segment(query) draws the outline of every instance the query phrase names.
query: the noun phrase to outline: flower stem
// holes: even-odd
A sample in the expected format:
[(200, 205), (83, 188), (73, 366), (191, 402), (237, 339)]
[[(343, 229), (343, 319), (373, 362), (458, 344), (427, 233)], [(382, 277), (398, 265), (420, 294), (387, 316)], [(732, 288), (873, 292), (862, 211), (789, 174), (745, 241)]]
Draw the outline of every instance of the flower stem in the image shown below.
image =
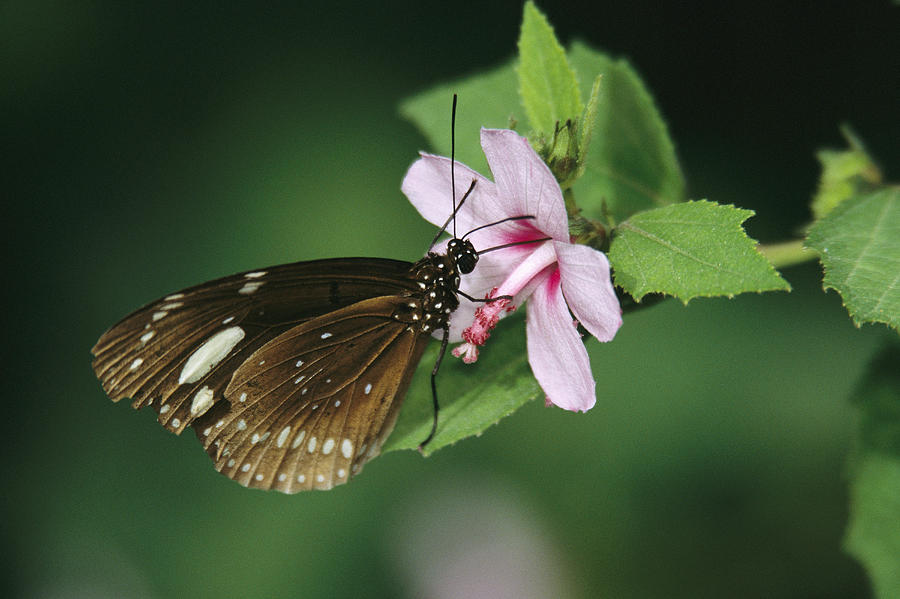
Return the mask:
[(770, 244), (761, 244), (756, 247), (764, 257), (766, 257), (775, 268), (783, 268), (810, 261), (815, 259), (817, 255), (814, 251), (804, 248), (802, 239), (792, 241)]

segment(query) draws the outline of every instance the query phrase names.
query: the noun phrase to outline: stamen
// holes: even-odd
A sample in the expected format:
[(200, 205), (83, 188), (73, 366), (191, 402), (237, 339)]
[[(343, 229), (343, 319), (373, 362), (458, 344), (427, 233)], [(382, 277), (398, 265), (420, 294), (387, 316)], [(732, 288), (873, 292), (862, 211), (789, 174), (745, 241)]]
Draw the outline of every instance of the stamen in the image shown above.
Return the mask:
[(471, 343), (467, 342), (461, 344), (452, 350), (452, 354), (456, 357), (461, 357), (463, 362), (466, 364), (470, 364), (477, 361), (479, 351), (477, 346)]
[[(484, 344), (490, 336), (490, 332), (496, 325), (499, 320), (501, 315), (507, 308), (511, 302), (511, 299), (501, 298), (495, 301), (489, 302), (481, 306), (476, 310), (473, 324), (464, 330), (462, 335), (465, 340), (475, 346), (485, 345)], [(486, 296), (486, 299), (492, 299), (497, 296), (498, 288), (494, 287)]]

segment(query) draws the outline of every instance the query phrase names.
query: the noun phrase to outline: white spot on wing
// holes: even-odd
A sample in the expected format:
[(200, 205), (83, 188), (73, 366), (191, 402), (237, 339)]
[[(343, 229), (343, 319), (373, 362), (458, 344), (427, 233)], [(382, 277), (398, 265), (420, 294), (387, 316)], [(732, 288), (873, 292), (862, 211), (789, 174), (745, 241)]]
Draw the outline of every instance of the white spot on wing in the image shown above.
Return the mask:
[(168, 301), (180, 299), (184, 297), (184, 293), (177, 293), (166, 296), (163, 300)]
[(304, 483), (306, 478), (304, 474), (301, 474), (297, 476), (297, 482), (300, 483)]
[(353, 448), (352, 443), (349, 439), (344, 439), (341, 444), (341, 453), (344, 458), (350, 459), (352, 456), (352, 452)]
[(143, 358), (137, 358), (131, 363), (130, 368), (130, 370), (133, 371), (137, 369), (143, 362)]
[(247, 394), (244, 392), (242, 392), (239, 398), (240, 403), (241, 402), (245, 402), (247, 398)]
[(235, 318), (234, 316), (230, 316), (228, 317), (222, 321), (222, 324), (227, 324), (233, 321)]
[(251, 294), (258, 290), (264, 283), (264, 281), (250, 281), (246, 282), (242, 288), (237, 291), (241, 294), (245, 294), (246, 295)]
[(141, 336), (140, 339), (142, 343), (146, 343), (148, 341), (155, 335), (155, 331), (151, 330)]
[(243, 276), (246, 278), (258, 278), (263, 276), (268, 273), (266, 272), (268, 271), (259, 271), (255, 272), (247, 273)]
[(163, 311), (167, 311), (175, 309), (180, 307), (183, 306), (183, 302), (172, 302), (174, 303), (170, 303), (160, 306), (159, 309)]
[(286, 479), (286, 474), (282, 473), (281, 472), (278, 476), (278, 480), (283, 483)]
[(304, 431), (300, 431), (300, 432), (295, 438), (292, 444), (291, 448), (294, 449), (298, 448), (301, 444), (305, 436), (305, 429)]
[(170, 410), (170, 406), (167, 404), (162, 406), (161, 407), (159, 412), (160, 414), (164, 414), (166, 413)]
[(249, 463), (245, 463), (241, 468), (242, 471), (244, 472), (248, 472), (250, 468), (250, 464)]
[(190, 383), (198, 381), (215, 367), (221, 360), (225, 358), (244, 337), (246, 332), (240, 327), (234, 326), (223, 330), (215, 334), (205, 342), (190, 356), (185, 364), (179, 377), (179, 384)]
[(283, 447), (291, 431), (291, 427), (287, 425), (281, 432), (278, 436), (276, 440), (276, 444), (278, 448)]
[(332, 333), (326, 332), (327, 333), (323, 333), (320, 337), (322, 339), (326, 339), (332, 336)]
[(309, 441), (307, 448), (309, 453), (313, 453), (315, 450), (317, 444), (317, 440), (315, 436), (312, 436)]
[(171, 420), (171, 424), (173, 428), (177, 428), (179, 427), (181, 423), (180, 419), (176, 418), (174, 418)]
[(152, 319), (154, 322), (159, 320), (165, 317), (168, 313), (169, 312), (163, 311), (157, 311), (152, 314)]
[(255, 479), (258, 481), (262, 481), (263, 479), (264, 478), (262, 473), (258, 473), (260, 474), (256, 474)]
[(369, 383), (365, 385), (364, 392), (366, 395), (370, 394), (370, 393), (372, 389), (372, 385), (373, 384)]
[(342, 468), (337, 471), (337, 474), (339, 478), (343, 478), (346, 476), (346, 472), (345, 469)]
[(246, 423), (244, 419), (240, 419), (237, 424), (237, 428), (240, 432), (241, 431), (245, 430), (247, 427)]
[(208, 387), (204, 385), (195, 395), (191, 403), (190, 412), (192, 416), (196, 417), (202, 415), (212, 407), (214, 403), (214, 391)]
[(333, 438), (329, 438), (324, 441), (322, 448), (323, 455), (329, 455), (335, 446), (335, 442)]

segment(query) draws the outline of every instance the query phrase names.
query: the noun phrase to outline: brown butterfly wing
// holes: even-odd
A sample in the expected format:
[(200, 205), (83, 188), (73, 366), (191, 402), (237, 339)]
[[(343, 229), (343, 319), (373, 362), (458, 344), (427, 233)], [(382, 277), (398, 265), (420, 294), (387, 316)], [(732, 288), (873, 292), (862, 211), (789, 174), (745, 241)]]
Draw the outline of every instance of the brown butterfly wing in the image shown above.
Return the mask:
[(416, 286), (408, 277), (410, 264), (402, 261), (361, 258), (350, 258), (293, 263), (225, 277), (177, 292), (147, 305), (126, 317), (103, 334), (92, 350), (94, 370), (107, 394), (115, 401), (130, 396), (135, 409), (151, 404), (165, 427), (177, 434), (221, 400), (234, 372), (255, 352), (277, 336), (303, 322), (369, 298), (408, 292)]
[(309, 489), (327, 489), (346, 482), (361, 469), (364, 463), (379, 453), (381, 445), (391, 431), (408, 384), (430, 337), (396, 317), (409, 310), (407, 297), (385, 296), (362, 301), (293, 327), (254, 352), (234, 374), (221, 403), (194, 422), (194, 428), (219, 471), (246, 486), (292, 493)]

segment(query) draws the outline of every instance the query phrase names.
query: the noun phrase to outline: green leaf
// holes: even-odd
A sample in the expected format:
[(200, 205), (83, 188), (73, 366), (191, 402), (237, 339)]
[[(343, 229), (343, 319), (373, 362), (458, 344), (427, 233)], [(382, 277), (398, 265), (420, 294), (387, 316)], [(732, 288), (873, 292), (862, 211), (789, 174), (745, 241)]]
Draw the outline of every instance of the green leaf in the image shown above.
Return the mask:
[(900, 345), (894, 343), (882, 352), (857, 394), (857, 399), (862, 415), (856, 451), (851, 460), (850, 517), (844, 543), (845, 549), (864, 565), (872, 581), (876, 597), (887, 598), (900, 597), (900, 569), (897, 564), (900, 553), (900, 367)]
[(824, 288), (837, 290), (857, 327), (865, 322), (881, 322), (900, 331), (900, 187), (890, 187), (879, 191), (845, 200), (809, 230), (806, 245), (817, 252), (825, 269)]
[(574, 120), (580, 117), (583, 109), (576, 74), (569, 65), (564, 51), (545, 16), (536, 8), (533, 2), (529, 1), (524, 4), (523, 19), (519, 41), (519, 59), (518, 70), (520, 95), (532, 128), (541, 136), (550, 139), (558, 123), (563, 123), (568, 119)]
[[(437, 433), (423, 452), (428, 455), (461, 439), (479, 434), (502, 418), (511, 414), (527, 402), (538, 397), (541, 393), (527, 363), (522, 317), (512, 316), (502, 320), (492, 335), (490, 344), (483, 348), (477, 363), (466, 365), (448, 353), (442, 363), (437, 382), (440, 409)], [(437, 353), (437, 343), (422, 358), (394, 431), (385, 444), (383, 452), (401, 449), (416, 449), (427, 436), (431, 428), (433, 416), (430, 376)]]
[(637, 74), (625, 60), (616, 60), (581, 43), (574, 43), (567, 55), (582, 84), (582, 93), (587, 97), (592, 93), (591, 84), (598, 73), (604, 78), (599, 93), (596, 122), (584, 174), (572, 187), (579, 206), (591, 217), (603, 217), (603, 202), (616, 220), (623, 220), (635, 212), (679, 202), (685, 200), (685, 184), (667, 128), (650, 94)]
[(590, 145), (596, 125), (602, 75), (597, 75), (591, 88), (588, 102), (583, 111), (579, 124), (578, 138), (579, 158), (578, 170), (575, 175), (575, 179), (580, 178), (584, 173), (586, 166), (586, 158), (589, 152)]
[(453, 93), (458, 93), (456, 159), (486, 176), (489, 170), (480, 145), (480, 127), (501, 128), (510, 128), (510, 122), (516, 118), (516, 111), (519, 107), (516, 72), (510, 62), (490, 71), (446, 84), (439, 85), (404, 101), (400, 107), (400, 113), (417, 127), (427, 139), (433, 152), (446, 156), (450, 156), (450, 113)]
[(757, 251), (755, 241), (747, 236), (741, 225), (754, 212), (705, 201), (693, 201), (638, 213), (619, 225), (614, 232), (609, 258), (615, 272), (615, 283), (639, 301), (646, 293), (661, 293), (677, 297), (686, 303), (697, 296), (729, 296), (750, 291), (790, 290), (790, 286)]
[(842, 132), (850, 147), (846, 150), (823, 149), (816, 153), (823, 170), (817, 193), (812, 202), (812, 211), (817, 220), (826, 216), (840, 203), (854, 196), (872, 190), (872, 186), (881, 182), (881, 173), (877, 166), (867, 153), (861, 141), (848, 127), (843, 127)]

